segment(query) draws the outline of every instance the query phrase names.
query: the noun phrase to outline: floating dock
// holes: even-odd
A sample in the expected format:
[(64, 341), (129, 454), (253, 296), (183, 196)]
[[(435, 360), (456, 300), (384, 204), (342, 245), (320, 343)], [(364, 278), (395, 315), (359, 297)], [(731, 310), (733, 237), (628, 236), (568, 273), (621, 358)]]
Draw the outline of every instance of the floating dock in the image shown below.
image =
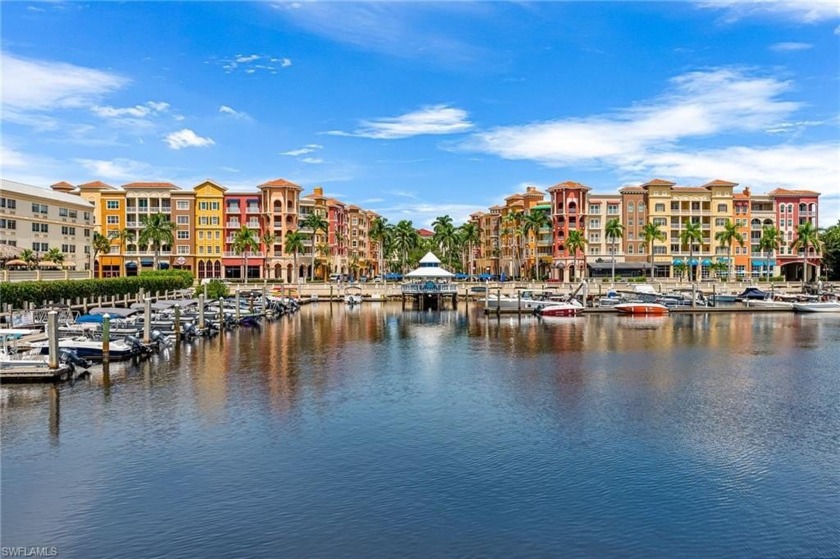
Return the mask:
[(73, 369), (70, 365), (64, 364), (60, 364), (57, 368), (53, 369), (43, 366), (11, 366), (0, 368), (0, 384), (18, 383), (39, 382), (57, 382), (71, 379), (73, 373)]

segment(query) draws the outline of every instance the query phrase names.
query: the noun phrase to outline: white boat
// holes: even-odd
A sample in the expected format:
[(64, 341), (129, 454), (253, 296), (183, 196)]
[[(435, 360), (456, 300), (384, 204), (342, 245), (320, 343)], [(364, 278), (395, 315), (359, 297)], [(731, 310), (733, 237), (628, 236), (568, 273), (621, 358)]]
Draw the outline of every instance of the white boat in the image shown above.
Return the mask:
[(752, 299), (744, 300), (744, 305), (753, 308), (767, 308), (783, 310), (792, 310), (794, 307), (794, 302), (783, 300), (776, 298), (769, 298), (767, 299)]
[(523, 292), (520, 297), (512, 297), (505, 295), (489, 295), (486, 299), (486, 308), (490, 311), (517, 311), (521, 309), (523, 311), (533, 311), (560, 301), (552, 301), (545, 298), (534, 298), (531, 292)]
[[(73, 338), (67, 338), (58, 340), (59, 349), (64, 349), (72, 351), (81, 358), (98, 360), (102, 358), (102, 348), (103, 344), (101, 340), (95, 340), (84, 337), (77, 337)], [(111, 340), (109, 343), (109, 355), (112, 360), (126, 359), (138, 354), (143, 351), (143, 347), (136, 338), (129, 337), (124, 340)], [(31, 348), (40, 350), (40, 354), (48, 354), (49, 350), (49, 341), (39, 341), (30, 344)]]
[(797, 312), (818, 313), (840, 313), (840, 301), (817, 301), (813, 302), (792, 303), (793, 310)]
[(361, 288), (356, 286), (352, 286), (345, 289), (344, 300), (345, 304), (352, 306), (361, 304), (363, 299), (362, 300)]
[(569, 302), (552, 302), (535, 310), (535, 312), (540, 316), (546, 317), (555, 316), (576, 316), (582, 312), (583, 307), (577, 300), (573, 299)]

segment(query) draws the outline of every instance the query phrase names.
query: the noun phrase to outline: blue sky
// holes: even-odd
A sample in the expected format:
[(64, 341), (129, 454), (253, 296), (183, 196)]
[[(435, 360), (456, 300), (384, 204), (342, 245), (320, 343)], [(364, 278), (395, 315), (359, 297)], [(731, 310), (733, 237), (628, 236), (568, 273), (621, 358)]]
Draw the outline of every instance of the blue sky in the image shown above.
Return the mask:
[(233, 190), (251, 190), (268, 179), (283, 177), (379, 212), (393, 221), (410, 218), (419, 227), (446, 213), (459, 222), (531, 184), (541, 188), (572, 179), (603, 193), (658, 177), (693, 186), (717, 178), (734, 181), (762, 193), (778, 186), (822, 191), (821, 227), (840, 220), (840, 6), (837, 2), (723, 2), (447, 2), (134, 3), (2, 2), (2, 176), (43, 187), (63, 179), (77, 184), (98, 179), (117, 185), (133, 181), (166, 180), (188, 189), (209, 177)]

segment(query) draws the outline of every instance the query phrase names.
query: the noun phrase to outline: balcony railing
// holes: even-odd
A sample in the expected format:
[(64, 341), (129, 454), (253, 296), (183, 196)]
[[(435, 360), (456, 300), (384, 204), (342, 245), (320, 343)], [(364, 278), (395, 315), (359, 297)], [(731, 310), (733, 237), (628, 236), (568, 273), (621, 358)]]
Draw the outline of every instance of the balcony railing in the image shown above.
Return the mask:
[[(125, 251), (124, 254), (126, 256), (146, 256), (153, 257), (156, 253), (152, 250), (145, 251)], [(172, 251), (161, 251), (157, 254), (160, 256), (168, 256), (172, 255)], [(116, 253), (112, 251), (108, 253), (108, 257)]]
[[(222, 254), (227, 258), (244, 258), (244, 254), (239, 252), (231, 251), (226, 251)], [(261, 258), (265, 256), (263, 252), (251, 252), (247, 254), (249, 259), (254, 258)]]
[(258, 214), (261, 212), (260, 211), (259, 207), (248, 207), (246, 211), (247, 214)]
[(402, 293), (409, 294), (424, 294), (433, 293), (448, 294), (457, 293), (457, 285), (448, 283), (438, 283), (431, 281), (421, 282), (403, 284), (401, 288)]

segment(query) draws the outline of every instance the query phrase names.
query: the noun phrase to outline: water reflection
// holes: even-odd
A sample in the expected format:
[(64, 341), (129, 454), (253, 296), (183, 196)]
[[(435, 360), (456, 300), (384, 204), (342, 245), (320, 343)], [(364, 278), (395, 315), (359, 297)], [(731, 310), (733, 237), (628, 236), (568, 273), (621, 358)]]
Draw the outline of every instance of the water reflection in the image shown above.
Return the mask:
[[(402, 311), (399, 305), (375, 304), (354, 308), (319, 302), (260, 330), (243, 329), (181, 346), (141, 363), (112, 363), (110, 371), (74, 385), (1, 387), (4, 542), (34, 545), (45, 538), (61, 544), (70, 556), (206, 555), (273, 556), (279, 548), (300, 556), (431, 554), (510, 554), (654, 556), (752, 555), (831, 556), (840, 517), (837, 500), (840, 417), (840, 319), (782, 314), (627, 317), (600, 315), (545, 320), (530, 316), (484, 316), (479, 305), (443, 312)], [(69, 482), (38, 489), (57, 472), (72, 472)], [(71, 515), (40, 514), (55, 500)]]

